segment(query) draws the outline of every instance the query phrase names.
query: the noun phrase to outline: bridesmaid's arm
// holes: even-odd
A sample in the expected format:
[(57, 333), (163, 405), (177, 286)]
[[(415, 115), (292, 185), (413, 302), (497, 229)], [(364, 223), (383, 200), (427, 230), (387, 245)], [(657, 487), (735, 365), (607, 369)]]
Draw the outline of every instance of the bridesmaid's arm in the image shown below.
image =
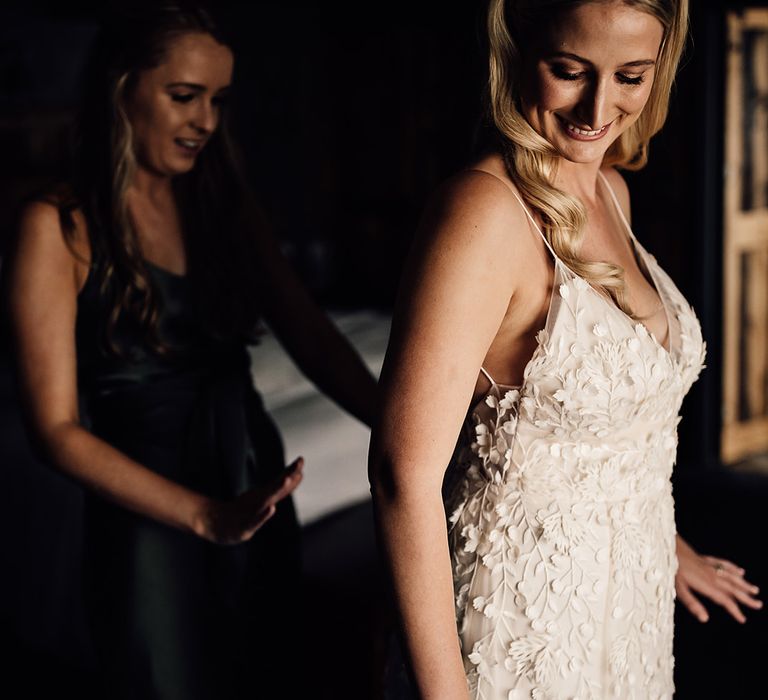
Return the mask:
[(302, 371), (318, 388), (351, 414), (367, 425), (371, 425), (376, 411), (378, 392), (377, 382), (357, 352), (311, 297), (280, 250), (276, 240), (264, 224), (257, 237), (257, 266), (264, 297), (264, 311), (265, 319), (286, 350)]
[(426, 215), (405, 274), (382, 377), (382, 410), (372, 433), (369, 468), (379, 534), (388, 561), (406, 645), (420, 697), (426, 700), (467, 700), (467, 688), (456, 625), (452, 577), (441, 485), (485, 356), (504, 317), (514, 290), (514, 235), (528, 230), (523, 213), (505, 186), (494, 177), (476, 172), (463, 173), (446, 190)]
[(14, 345), (19, 384), (28, 420), (36, 443), (49, 463), (87, 487), (125, 508), (173, 527), (192, 532), (203, 538), (222, 543), (240, 541), (251, 536), (273, 513), (275, 503), (294, 489), (301, 479), (301, 465), (265, 489), (254, 490), (233, 501), (220, 502), (193, 491), (163, 477), (131, 459), (81, 426), (78, 410), (77, 367), (75, 332), (77, 297), (86, 277), (88, 254), (83, 221), (72, 251), (65, 242), (56, 208), (50, 204), (36, 203), (28, 207), (22, 218), (16, 248), (2, 270)]

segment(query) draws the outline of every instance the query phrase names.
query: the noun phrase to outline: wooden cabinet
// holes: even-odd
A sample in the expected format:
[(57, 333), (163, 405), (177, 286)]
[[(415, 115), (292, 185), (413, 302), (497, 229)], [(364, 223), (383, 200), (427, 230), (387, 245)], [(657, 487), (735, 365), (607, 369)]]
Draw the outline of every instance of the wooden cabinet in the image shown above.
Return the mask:
[(726, 77), (726, 106), (723, 274), (724, 326), (723, 401), (721, 459), (728, 464), (768, 449), (768, 9), (746, 9), (727, 13), (728, 43)]

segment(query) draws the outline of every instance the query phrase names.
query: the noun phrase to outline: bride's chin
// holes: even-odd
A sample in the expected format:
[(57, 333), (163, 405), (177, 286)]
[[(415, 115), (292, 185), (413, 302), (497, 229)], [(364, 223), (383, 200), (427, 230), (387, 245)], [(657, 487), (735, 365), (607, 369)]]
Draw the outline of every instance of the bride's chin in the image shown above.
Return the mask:
[(559, 157), (570, 162), (581, 164), (586, 164), (598, 162), (602, 162), (607, 152), (616, 139), (604, 143), (594, 142), (578, 142), (569, 140), (565, 141), (561, 139), (548, 140)]
[(586, 165), (603, 162), (605, 153), (602, 153), (597, 156), (592, 155), (580, 157), (570, 154), (560, 153), (559, 156), (562, 159), (571, 163), (582, 165)]

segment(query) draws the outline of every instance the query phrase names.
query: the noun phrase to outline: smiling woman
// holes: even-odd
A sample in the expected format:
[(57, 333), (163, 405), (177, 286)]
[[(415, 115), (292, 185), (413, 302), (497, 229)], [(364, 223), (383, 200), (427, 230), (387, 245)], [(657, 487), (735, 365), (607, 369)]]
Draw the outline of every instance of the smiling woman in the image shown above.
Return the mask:
[(189, 171), (209, 137), (215, 132), (221, 117), (220, 112), (230, 86), (233, 67), (233, 56), (231, 50), (208, 34), (181, 34), (168, 48), (167, 60), (155, 68), (146, 71), (131, 92), (126, 105), (126, 112), (133, 129), (137, 157), (148, 170), (166, 176), (175, 176)]
[(254, 208), (228, 140), (224, 102), (232, 78), (233, 53), (208, 14), (195, 6), (154, 3), (119, 17), (103, 29), (88, 63), (74, 179), (24, 209), (13, 256), (3, 268), (22, 393), (37, 443), (50, 463), (86, 487), (86, 582), (92, 634), (105, 676), (104, 697), (143, 700), (205, 700), (253, 697), (267, 672), (277, 677), (284, 697), (298, 697), (289, 649), (300, 634), (299, 530), (290, 495), (302, 479), (301, 457), (286, 469), (281, 439), (251, 381), (248, 350), (262, 315), (301, 370), (344, 408), (369, 422), (376, 393), (375, 383), (362, 361), (305, 292)]
[[(529, 124), (566, 158), (588, 162), (604, 149), (600, 144), (590, 147), (580, 145), (617, 137), (638, 119), (650, 95), (656, 58), (662, 40), (663, 26), (653, 15), (636, 12), (627, 5), (612, 13), (608, 5), (596, 3), (577, 11), (566, 26), (563, 20), (555, 21), (549, 30), (533, 40), (527, 59), (535, 64), (535, 73), (521, 91), (522, 112)], [(589, 59), (575, 52), (583, 48), (589, 51)]]
[(637, 240), (629, 224), (629, 194), (617, 167), (638, 168), (646, 162), (648, 141), (662, 126), (687, 27), (687, 0), (491, 0), (489, 7), (489, 112), (496, 138), (493, 148), (442, 187), (427, 210), (405, 274), (381, 379), (383, 409), (372, 434), (369, 461), (374, 502), (402, 621), (402, 637), (416, 689), (403, 687), (404, 672), (389, 676), (390, 697), (458, 700), (528, 700), (532, 698), (671, 698), (673, 693), (673, 630), (675, 594), (703, 622), (708, 616), (693, 591), (708, 597), (743, 622), (741, 606), (762, 607), (741, 568), (726, 560), (699, 556), (676, 532), (671, 483), (681, 402), (703, 367), (705, 346), (697, 317), (676, 286)]

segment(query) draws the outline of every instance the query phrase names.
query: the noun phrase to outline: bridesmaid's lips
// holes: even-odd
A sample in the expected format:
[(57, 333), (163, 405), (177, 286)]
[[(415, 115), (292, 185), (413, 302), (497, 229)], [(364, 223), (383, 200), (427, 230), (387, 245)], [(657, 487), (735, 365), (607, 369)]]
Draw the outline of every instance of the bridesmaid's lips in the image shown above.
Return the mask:
[(203, 146), (205, 142), (201, 140), (197, 140), (177, 138), (174, 141), (175, 145), (179, 148), (183, 156), (192, 159), (196, 158)]

